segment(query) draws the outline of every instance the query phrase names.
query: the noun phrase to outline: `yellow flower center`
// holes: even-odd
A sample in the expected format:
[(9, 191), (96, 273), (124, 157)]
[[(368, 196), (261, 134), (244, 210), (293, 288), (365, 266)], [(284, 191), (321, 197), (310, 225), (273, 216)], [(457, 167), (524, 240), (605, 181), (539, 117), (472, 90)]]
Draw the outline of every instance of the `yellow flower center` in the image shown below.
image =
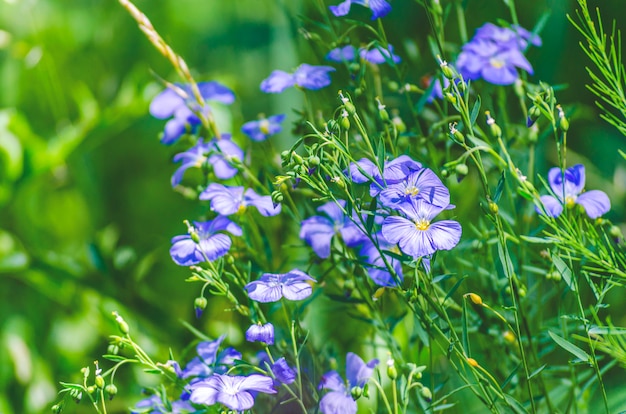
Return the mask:
[(575, 198), (571, 196), (566, 196), (565, 199), (565, 204), (568, 208), (572, 208), (575, 204)]
[(405, 189), (405, 195), (416, 196), (419, 194), (419, 190), (418, 188), (414, 186), (410, 186)]
[(417, 230), (424, 231), (428, 230), (430, 223), (428, 220), (421, 218), (423, 219), (419, 219), (415, 220), (415, 226)]
[(497, 69), (499, 69), (505, 66), (505, 62), (503, 60), (495, 58), (491, 58), (490, 61), (491, 66), (492, 66)]
[(237, 213), (240, 214), (241, 214), (246, 211), (246, 207), (243, 203), (239, 205)]
[(262, 133), (266, 135), (270, 133), (269, 129), (270, 125), (268, 120), (266, 119), (262, 119), (259, 124), (259, 128)]

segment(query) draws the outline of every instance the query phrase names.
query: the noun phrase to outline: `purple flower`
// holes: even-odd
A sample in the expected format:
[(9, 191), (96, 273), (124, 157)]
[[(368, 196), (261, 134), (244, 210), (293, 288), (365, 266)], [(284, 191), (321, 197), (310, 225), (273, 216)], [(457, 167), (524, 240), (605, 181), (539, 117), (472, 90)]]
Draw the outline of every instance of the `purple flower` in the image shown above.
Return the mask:
[(456, 67), (465, 79), (474, 80), (482, 78), (491, 83), (501, 85), (509, 85), (515, 82), (519, 77), (517, 69), (522, 69), (531, 74), (533, 73), (532, 67), (523, 54), (523, 52), (529, 41), (533, 44), (540, 46), (541, 42), (539, 38), (520, 27), (516, 27), (515, 30), (500, 27), (487, 23), (476, 31), (474, 38), (464, 46), (456, 61)]
[[(193, 94), (192, 89), (189, 85), (183, 85), (178, 84), (171, 85), (153, 99), (150, 105), (150, 111), (151, 115), (159, 119), (166, 119), (170, 118), (165, 127), (161, 142), (167, 145), (174, 143), (179, 137), (185, 133), (188, 127), (193, 128), (197, 126), (201, 123), (200, 118), (195, 114), (202, 110)], [(232, 104), (235, 98), (234, 93), (228, 88), (216, 82), (202, 82), (197, 84), (201, 96), (205, 101), (214, 100), (226, 104)], [(205, 106), (204, 110), (209, 112), (209, 107)]]
[(316, 210), (326, 216), (313, 216), (302, 221), (300, 233), (299, 237), (312, 247), (314, 251), (320, 258), (324, 259), (330, 256), (332, 239), (338, 232), (347, 247), (353, 247), (359, 244), (365, 236), (361, 230), (349, 217), (344, 214), (343, 209), (346, 204), (344, 200), (338, 200), (339, 205), (333, 201), (326, 203)]
[(349, 12), (352, 4), (357, 4), (371, 9), (372, 13), (372, 20), (386, 16), (392, 9), (390, 5), (387, 1), (383, 0), (346, 0), (336, 6), (329, 6), (330, 11), (337, 17), (346, 16)]
[(424, 200), (430, 204), (441, 207), (447, 207), (450, 203), (450, 195), (448, 189), (432, 170), (427, 168), (423, 168), (409, 174), (405, 179), (399, 182), (390, 184), (380, 192), (380, 200), (383, 205), (390, 208), (394, 208), (400, 204), (405, 203), (409, 203), (413, 200), (420, 199)]
[(456, 246), (460, 239), (462, 231), (460, 224), (452, 220), (444, 220), (432, 224), (432, 219), (445, 208), (432, 205), (421, 199), (417, 199), (410, 203), (403, 204), (398, 207), (407, 217), (397, 216), (390, 216), (385, 219), (382, 226), (382, 233), (386, 240), (393, 244), (398, 243), (401, 250), (405, 253), (416, 258), (430, 255), (439, 250), (449, 250)]
[(208, 260), (213, 261), (227, 253), (231, 245), (231, 240), (227, 235), (217, 232), (226, 231), (236, 236), (240, 236), (242, 232), (241, 228), (226, 217), (219, 216), (213, 220), (205, 222), (193, 222), (193, 226), (190, 226), (187, 235), (175, 236), (172, 240), (172, 246), (170, 249), (170, 254), (175, 263), (181, 266), (191, 266)]
[(166, 414), (164, 413), (173, 414), (180, 414), (191, 413), (195, 411), (194, 407), (187, 401), (181, 399), (167, 403), (172, 408), (168, 408), (161, 398), (159, 394), (153, 394), (153, 395), (140, 401), (136, 404), (134, 409), (131, 409), (131, 414)]
[(318, 388), (331, 390), (320, 399), (319, 409), (322, 414), (357, 414), (357, 405), (351, 394), (352, 388), (356, 387), (363, 388), (371, 376), (374, 368), (380, 362), (375, 358), (366, 364), (359, 356), (349, 351), (346, 357), (346, 371), (347, 385), (336, 371), (330, 371), (323, 376)]
[(325, 58), (329, 61), (339, 63), (355, 61), (356, 57), (356, 48), (351, 45), (347, 45), (341, 48), (340, 47), (333, 49), (327, 54)]
[(196, 348), (198, 356), (194, 357), (186, 366), (178, 376), (184, 379), (194, 377), (205, 378), (211, 376), (214, 372), (222, 373), (226, 371), (226, 367), (234, 364), (235, 360), (241, 360), (242, 355), (233, 348), (227, 348), (218, 353), (218, 350), (226, 335), (223, 335), (213, 341), (204, 341), (199, 343)]
[(262, 275), (260, 279), (249, 283), (245, 287), (250, 299), (264, 303), (277, 301), (284, 297), (289, 300), (301, 300), (311, 295), (312, 288), (308, 281), (316, 282), (313, 278), (298, 269), (295, 269), (285, 274), (272, 274), (266, 273)]
[(240, 411), (247, 410), (253, 407), (254, 403), (254, 399), (253, 394), (249, 391), (264, 392), (262, 393), (273, 394), (277, 392), (273, 388), (273, 382), (272, 378), (266, 376), (255, 374), (248, 376), (233, 376), (214, 374), (214, 375), (191, 385), (192, 389), (190, 399), (194, 404), (213, 405), (218, 402), (233, 410)]
[(171, 183), (173, 187), (177, 185), (182, 181), (185, 171), (191, 168), (198, 168), (204, 165), (212, 165), (215, 176), (221, 179), (229, 179), (236, 175), (239, 170), (231, 164), (243, 161), (244, 153), (236, 144), (230, 140), (230, 134), (223, 134), (220, 140), (215, 139), (207, 143), (201, 139), (192, 147), (186, 151), (176, 154), (172, 160), (177, 163), (181, 161), (182, 165), (174, 172), (171, 179)]
[(361, 58), (371, 63), (376, 64), (381, 64), (389, 62), (387, 61), (392, 61), (396, 64), (401, 63), (401, 58), (393, 53), (393, 46), (389, 44), (387, 49), (377, 46), (370, 50), (364, 49), (360, 49), (359, 53)]
[(254, 141), (265, 141), (269, 136), (280, 132), (282, 128), (281, 124), (287, 115), (284, 114), (270, 116), (269, 118), (263, 118), (256, 121), (250, 121), (244, 124), (240, 130), (247, 135)]
[[(594, 190), (583, 192), (585, 184), (585, 169), (582, 164), (578, 164), (563, 171), (556, 167), (549, 170), (548, 179), (552, 191), (556, 197), (549, 195), (540, 196), (548, 216), (553, 217), (559, 216), (563, 210), (563, 205), (570, 208), (577, 204), (582, 206), (589, 217), (594, 219), (608, 212), (611, 208), (610, 201), (606, 193), (599, 190)], [(541, 213), (539, 209), (536, 210)]]
[(363, 258), (364, 262), (364, 266), (367, 270), (369, 276), (375, 284), (385, 287), (390, 287), (397, 286), (397, 283), (385, 264), (385, 260), (391, 265), (400, 282), (402, 282), (403, 278), (402, 265), (401, 261), (383, 252), (386, 250), (399, 252), (396, 245), (389, 243), (380, 235), (374, 235), (377, 239), (380, 248), (385, 256), (384, 260), (380, 252), (371, 240), (366, 240), (359, 252), (359, 256)]
[(235, 187), (229, 187), (216, 183), (212, 183), (199, 195), (199, 200), (211, 200), (211, 209), (221, 215), (227, 216), (244, 211), (249, 206), (253, 206), (257, 208), (260, 214), (267, 217), (279, 214), (281, 210), (281, 204), (275, 205), (270, 196), (261, 196), (257, 194), (251, 189), (244, 190), (243, 186)]
[(370, 194), (372, 197), (377, 196), (386, 185), (400, 182), (413, 172), (422, 169), (422, 165), (418, 162), (406, 155), (402, 155), (391, 161), (386, 161), (384, 166), (382, 175), (376, 165), (367, 158), (363, 158), (355, 163), (351, 163), (349, 167), (349, 175), (354, 183), (364, 183), (372, 181), (369, 177), (373, 179), (370, 186)]
[(297, 376), (296, 371), (289, 366), (285, 358), (282, 357), (275, 362), (275, 363), (271, 365), (271, 370), (274, 375), (279, 382), (285, 384), (290, 384), (294, 382)]
[(305, 64), (301, 64), (293, 74), (288, 73), (280, 70), (276, 70), (271, 73), (269, 77), (262, 81), (260, 88), (264, 93), (281, 93), (286, 89), (295, 85), (305, 89), (316, 90), (321, 89), (331, 84), (329, 72), (335, 71), (335, 68), (328, 66), (316, 66)]
[(246, 340), (250, 342), (262, 342), (268, 345), (274, 345), (274, 328), (273, 324), (269, 323), (263, 325), (259, 323), (258, 324), (254, 324), (249, 327), (245, 334)]

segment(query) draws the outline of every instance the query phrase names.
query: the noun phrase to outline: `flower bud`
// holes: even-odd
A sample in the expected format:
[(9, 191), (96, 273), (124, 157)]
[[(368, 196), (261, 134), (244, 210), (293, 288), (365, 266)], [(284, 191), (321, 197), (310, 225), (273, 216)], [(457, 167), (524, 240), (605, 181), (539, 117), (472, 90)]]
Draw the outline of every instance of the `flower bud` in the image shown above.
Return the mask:
[(114, 315), (120, 331), (123, 335), (127, 335), (129, 332), (129, 327), (127, 323), (125, 321), (118, 313), (114, 311), (113, 314)]
[(468, 174), (468, 168), (466, 164), (457, 164), (455, 167), (455, 171), (457, 175), (464, 176)]
[(281, 191), (277, 190), (276, 190), (271, 193), (271, 197), (272, 201), (275, 205), (279, 204), (284, 200), (284, 196)]
[(432, 400), (432, 394), (431, 390), (427, 387), (422, 387), (420, 391), (420, 395), (428, 402), (431, 402)]
[(105, 388), (105, 392), (109, 395), (109, 399), (113, 399), (113, 398), (117, 393), (118, 392), (117, 387), (113, 384), (108, 384)]
[(464, 296), (471, 298), (469, 299), (476, 305), (482, 306), (483, 304), (482, 298), (478, 295), (474, 293), (468, 293)]
[(341, 128), (345, 130), (349, 130), (350, 128), (350, 121), (348, 117), (348, 114), (346, 110), (344, 110), (344, 114), (342, 114), (342, 119), (341, 117), (340, 124)]
[(69, 393), (76, 403), (80, 403), (80, 402), (82, 399), (82, 391), (79, 389), (71, 389)]
[(505, 341), (510, 344), (514, 344), (516, 340), (515, 334), (508, 330), (505, 330), (502, 335)]
[(301, 165), (303, 162), (303, 158), (298, 154), (294, 152), (293, 154), (292, 152), (292, 158), (294, 162), (298, 165)]
[(487, 123), (490, 129), (492, 135), (496, 138), (500, 138), (502, 135), (502, 131), (500, 127), (497, 124), (495, 120), (491, 115), (489, 111), (485, 112), (487, 119)]
[(348, 101), (344, 103), (344, 107), (348, 113), (349, 115), (353, 115), (356, 113), (356, 109), (354, 105), (350, 102)]
[(92, 385), (91, 385), (87, 387), (87, 392), (91, 395), (95, 393), (96, 391), (96, 387)]
[(385, 122), (389, 121), (389, 115), (386, 109), (386, 106), (382, 104), (378, 97), (376, 98), (379, 115), (382, 121)]
[(569, 121), (568, 121), (562, 108), (559, 104), (556, 107), (558, 111), (559, 122), (559, 126), (563, 132), (567, 132), (569, 128)]
[(291, 151), (285, 150), (281, 152), (280, 157), (281, 155), (281, 159), (284, 163), (288, 163), (290, 159)]
[(455, 74), (454, 71), (450, 65), (439, 57), (438, 56), (440, 67), (444, 76), (448, 79), (451, 80), (455, 78)]
[(406, 126), (403, 121), (398, 115), (394, 115), (393, 119), (392, 117), (392, 122), (398, 132), (398, 133), (402, 133), (406, 131)]
[(624, 238), (623, 234), (620, 227), (616, 226), (617, 225), (612, 225), (609, 230), (609, 235), (614, 238), (620, 240)]
[(389, 81), (387, 85), (388, 89), (392, 92), (397, 92), (399, 89), (399, 85), (397, 82), (393, 81)]
[(489, 210), (492, 214), (497, 215), (499, 211), (499, 208), (496, 202), (490, 201), (488, 205), (489, 209)]
[(466, 359), (467, 363), (472, 367), (477, 367), (479, 366), (478, 362), (474, 359), (470, 357), (469, 357), (467, 358)]
[(390, 358), (387, 362), (387, 373), (388, 377), (392, 380), (395, 380), (398, 376), (398, 371), (396, 367), (395, 366), (395, 362), (394, 360)]
[(116, 355), (118, 354), (120, 349), (118, 345), (112, 343), (108, 345), (107, 350), (107, 354), (112, 355)]
[(465, 143), (465, 138), (463, 134), (456, 128), (457, 123), (450, 123), (449, 126), (450, 133), (455, 140), (456, 141), (461, 144)]
[(456, 105), (457, 103), (457, 98), (453, 94), (449, 92), (445, 92), (444, 94), (444, 98), (450, 103), (453, 105)]
[(320, 161), (321, 162), (319, 157), (314, 155), (314, 156), (309, 157), (308, 162), (310, 167), (316, 167), (320, 165)]
[(523, 287), (519, 287), (518, 292), (518, 294), (520, 298), (524, 298), (525, 297), (527, 293), (526, 289), (522, 286)]
[(361, 397), (363, 393), (363, 389), (361, 387), (355, 386), (350, 389), (352, 398), (356, 401), (357, 400)]
[(104, 379), (101, 375), (97, 375), (94, 382), (96, 387), (100, 389), (103, 389), (105, 385), (105, 383)]
[(348, 67), (349, 71), (352, 72), (357, 72), (360, 70), (361, 66), (358, 62), (351, 62)]
[(59, 414), (61, 413), (63, 408), (61, 404), (56, 404), (51, 407), (51, 412), (52, 410), (53, 414)]
[(208, 303), (207, 299), (205, 297), (201, 296), (194, 299), (194, 306), (195, 314), (197, 319), (200, 318)]

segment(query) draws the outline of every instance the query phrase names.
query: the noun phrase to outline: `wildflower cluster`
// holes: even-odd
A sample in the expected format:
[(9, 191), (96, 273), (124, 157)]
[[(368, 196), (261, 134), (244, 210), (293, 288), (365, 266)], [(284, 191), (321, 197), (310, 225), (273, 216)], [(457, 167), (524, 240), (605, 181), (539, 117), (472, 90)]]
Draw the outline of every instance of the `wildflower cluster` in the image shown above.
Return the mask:
[[(424, 90), (414, 84), (405, 58), (387, 40), (382, 19), (393, 11), (386, 0), (348, 0), (321, 10), (325, 22), (309, 40), (321, 42), (328, 66), (303, 63), (291, 71), (277, 70), (259, 76), (260, 92), (277, 95), (293, 87), (308, 99), (294, 127), (297, 138), (276, 157), (256, 158), (279, 145), (272, 137), (284, 130), (287, 114), (263, 115), (220, 133), (211, 114), (212, 106), (233, 104), (236, 94), (216, 81), (196, 83), (180, 59), (175, 64), (188, 83), (170, 84), (151, 101), (150, 114), (168, 120), (160, 141), (183, 149), (172, 160), (180, 165), (171, 178), (171, 185), (203, 207), (199, 219), (185, 220), (186, 232), (171, 239), (170, 254), (174, 264), (190, 268), (190, 281), (203, 285), (194, 303), (196, 318), (229, 310), (244, 323), (245, 344), (232, 349), (225, 334), (211, 341), (197, 328), (196, 354), (184, 365), (171, 352), (166, 363), (154, 363), (129, 334), (128, 324), (111, 342), (126, 349), (110, 360), (141, 363), (170, 381), (136, 404), (133, 412), (268, 411), (279, 406), (288, 412), (357, 414), (361, 405), (374, 412), (442, 411), (454, 405), (448, 402), (461, 390), (491, 412), (555, 412), (553, 385), (570, 398), (579, 385), (568, 388), (576, 371), (544, 370), (555, 352), (567, 351), (594, 368), (595, 381), (603, 385), (601, 368), (593, 346), (588, 353), (560, 336), (572, 331), (589, 343), (603, 298), (611, 288), (626, 285), (626, 264), (614, 225), (602, 217), (612, 209), (608, 194), (600, 190), (585, 191), (585, 167), (580, 163), (569, 168), (566, 147), (569, 122), (550, 85), (526, 81), (534, 70), (524, 54), (530, 46), (541, 46), (540, 36), (517, 25), (483, 24), (468, 43), (456, 47), (453, 66), (438, 57), (450, 52), (433, 39), (433, 65), (438, 62), (442, 76)], [(553, 136), (559, 166), (547, 171), (547, 182), (534, 172), (539, 129)], [(544, 291), (552, 299), (576, 293), (568, 322), (556, 313), (545, 320), (532, 309)], [(435, 33), (445, 27), (441, 3), (437, 0), (421, 2)], [(369, 9), (375, 25), (346, 18), (354, 4)], [(578, 293), (584, 279), (596, 297), (589, 316)], [(504, 115), (507, 94), (514, 94), (520, 103), (510, 118)], [(473, 86), (480, 79), (495, 85), (481, 96)], [(146, 17), (126, 5), (146, 32)], [(333, 316), (330, 324), (317, 321), (325, 311)], [(378, 369), (380, 355), (387, 355), (386, 371)], [(345, 376), (338, 373), (338, 360), (345, 361)], [(544, 181), (545, 192), (532, 183)], [(421, 383), (424, 374), (434, 387)]]

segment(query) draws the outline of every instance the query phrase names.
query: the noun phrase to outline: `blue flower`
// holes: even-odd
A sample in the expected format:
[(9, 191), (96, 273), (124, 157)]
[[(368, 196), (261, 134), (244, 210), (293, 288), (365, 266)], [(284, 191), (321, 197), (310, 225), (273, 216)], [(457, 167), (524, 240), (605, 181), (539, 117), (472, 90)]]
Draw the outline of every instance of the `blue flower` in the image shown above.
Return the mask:
[(351, 45), (346, 45), (346, 46), (333, 49), (325, 56), (326, 60), (337, 63), (350, 62), (354, 61), (356, 58), (356, 52), (357, 52), (355, 47)]
[(281, 210), (281, 204), (275, 205), (270, 196), (261, 196), (257, 194), (251, 189), (244, 190), (243, 186), (233, 187), (228, 187), (221, 184), (212, 183), (199, 195), (199, 200), (211, 200), (211, 209), (221, 215), (227, 216), (244, 211), (248, 206), (252, 206), (256, 207), (261, 215), (266, 216), (273, 216), (279, 214)]
[(240, 236), (242, 232), (241, 228), (226, 217), (219, 216), (213, 220), (205, 222), (193, 222), (193, 226), (189, 226), (188, 235), (175, 236), (172, 240), (172, 246), (170, 249), (170, 254), (175, 263), (181, 266), (189, 266), (204, 262), (208, 260), (213, 261), (225, 255), (231, 247), (231, 239), (225, 234), (218, 232), (226, 231), (236, 236)]
[[(159, 119), (166, 119), (171, 118), (166, 124), (161, 141), (164, 144), (169, 145), (175, 142), (186, 132), (188, 127), (192, 129), (198, 126), (201, 122), (196, 113), (202, 110), (193, 93), (190, 85), (183, 85), (178, 84), (171, 85), (153, 99), (149, 108), (151, 115)], [(216, 82), (202, 82), (197, 84), (200, 94), (205, 101), (214, 100), (226, 104), (232, 104), (235, 98), (234, 93), (228, 88)], [(205, 106), (205, 111), (210, 111), (209, 107)]]
[(260, 88), (264, 93), (281, 93), (286, 89), (295, 85), (304, 89), (317, 90), (330, 85), (331, 81), (329, 73), (336, 69), (329, 66), (316, 66), (305, 64), (301, 64), (293, 74), (288, 73), (280, 70), (276, 70), (271, 73), (269, 77), (262, 81)]
[(132, 410), (131, 408), (131, 414), (186, 414), (195, 412), (194, 407), (188, 402), (190, 401), (180, 399), (175, 401), (170, 402), (166, 405), (161, 399), (160, 394), (154, 394), (138, 402)]
[(346, 0), (336, 6), (329, 6), (330, 11), (337, 17), (346, 16), (349, 12), (352, 4), (357, 4), (371, 9), (372, 13), (372, 20), (386, 16), (392, 9), (390, 5), (387, 1), (383, 0)]
[(422, 199), (433, 205), (441, 207), (447, 207), (450, 203), (450, 195), (448, 189), (432, 170), (426, 168), (422, 168), (411, 173), (402, 181), (390, 184), (380, 192), (380, 200), (383, 205), (390, 208), (394, 208), (403, 203), (409, 203), (413, 200)]
[(242, 162), (244, 154), (237, 144), (230, 140), (230, 134), (222, 134), (221, 140), (214, 139), (206, 144), (201, 138), (193, 147), (186, 151), (175, 155), (173, 159), (174, 162), (182, 162), (182, 164), (174, 173), (171, 179), (171, 183), (173, 187), (177, 185), (182, 181), (185, 171), (191, 168), (199, 168), (206, 164), (212, 166), (215, 176), (220, 179), (228, 179), (234, 177), (239, 170), (232, 164)]
[(385, 260), (389, 263), (398, 277), (401, 283), (403, 279), (402, 265), (401, 261), (390, 255), (385, 253), (385, 251), (395, 251), (395, 253), (399, 253), (397, 246), (386, 241), (383, 236), (379, 234), (373, 235), (377, 240), (379, 246), (385, 256), (384, 258), (371, 240), (365, 240), (359, 252), (359, 256), (363, 259), (363, 264), (367, 271), (369, 276), (375, 284), (385, 287), (390, 287), (397, 286), (397, 282), (389, 271), (385, 264)]
[(386, 185), (400, 182), (413, 172), (422, 169), (422, 165), (405, 154), (391, 161), (386, 161), (381, 174), (378, 168), (373, 162), (366, 158), (364, 158), (355, 163), (350, 164), (348, 174), (354, 183), (365, 183), (371, 181), (370, 188), (370, 194), (372, 197), (377, 196)]
[(349, 247), (353, 247), (359, 244), (365, 236), (359, 227), (349, 217), (344, 214), (343, 209), (346, 204), (344, 200), (338, 200), (339, 205), (333, 201), (327, 203), (319, 207), (317, 211), (322, 213), (326, 216), (313, 216), (302, 221), (299, 237), (312, 247), (314, 252), (321, 258), (325, 259), (330, 256), (332, 239), (336, 234), (340, 234), (343, 241)]
[(254, 406), (254, 397), (251, 391), (261, 392), (269, 394), (277, 393), (273, 386), (273, 382), (272, 378), (266, 376), (255, 374), (247, 376), (234, 376), (215, 374), (210, 377), (197, 382), (191, 385), (192, 389), (190, 399), (194, 404), (213, 405), (219, 402), (232, 410), (239, 411), (248, 410)]
[(250, 121), (244, 124), (240, 130), (247, 135), (254, 141), (265, 141), (269, 136), (280, 132), (282, 128), (281, 124), (287, 115), (284, 114), (270, 116), (269, 118), (263, 118), (256, 121)]
[(515, 82), (519, 77), (517, 69), (522, 69), (531, 74), (533, 73), (532, 67), (523, 54), (529, 42), (536, 45), (542, 44), (539, 37), (530, 33), (521, 27), (515, 27), (515, 29), (503, 28), (488, 23), (476, 31), (474, 38), (464, 46), (456, 61), (456, 68), (466, 80), (476, 80), (482, 78), (491, 83), (501, 85), (509, 85)]
[(254, 324), (249, 327), (245, 334), (246, 340), (250, 342), (262, 342), (268, 345), (274, 344), (274, 328), (273, 324), (269, 323), (263, 325), (260, 323)]
[[(563, 204), (569, 208), (577, 204), (582, 206), (589, 217), (594, 219), (608, 212), (611, 207), (610, 200), (605, 192), (598, 190), (594, 190), (583, 192), (585, 184), (585, 170), (584, 165), (579, 164), (562, 171), (556, 167), (549, 170), (548, 177), (549, 184), (553, 193), (556, 197), (549, 195), (540, 196), (548, 216), (553, 217), (559, 216), (563, 210)], [(539, 209), (536, 210), (541, 213)]]
[(279, 382), (285, 384), (290, 384), (294, 382), (297, 376), (296, 371), (289, 366), (285, 358), (282, 357), (275, 362), (275, 363), (271, 365), (271, 370), (274, 375)]
[(320, 399), (319, 408), (322, 414), (357, 414), (357, 406), (356, 402), (353, 398), (351, 392), (354, 387), (363, 388), (371, 376), (374, 368), (380, 362), (375, 358), (366, 364), (359, 356), (349, 351), (346, 357), (346, 372), (347, 384), (336, 371), (330, 371), (323, 376), (318, 388), (331, 390)]
[(370, 50), (364, 48), (360, 49), (359, 53), (361, 58), (371, 63), (376, 64), (383, 64), (392, 61), (396, 64), (401, 63), (401, 58), (393, 53), (393, 46), (389, 44), (387, 49), (377, 46)]
[(460, 224), (452, 220), (445, 220), (433, 223), (432, 221), (445, 207), (434, 206), (421, 199), (417, 199), (410, 203), (406, 203), (399, 206), (400, 211), (408, 217), (396, 216), (385, 217), (382, 227), (382, 234), (389, 243), (398, 243), (400, 248), (404, 253), (417, 258), (430, 255), (439, 250), (449, 250), (456, 246), (460, 239), (462, 231)]
[(315, 280), (307, 274), (297, 269), (295, 269), (285, 274), (274, 274), (264, 273), (259, 280), (248, 283), (245, 287), (248, 293), (249, 298), (262, 303), (275, 302), (284, 297), (289, 300), (303, 300), (312, 294), (312, 288), (309, 282), (315, 282)]
[(233, 365), (236, 360), (242, 360), (242, 354), (233, 348), (226, 348), (218, 353), (219, 348), (225, 338), (225, 334), (213, 341), (202, 341), (197, 345), (196, 350), (198, 355), (191, 360), (180, 373), (179, 377), (185, 379), (192, 377), (201, 378), (206, 378), (216, 373), (223, 373), (227, 371), (228, 367)]

